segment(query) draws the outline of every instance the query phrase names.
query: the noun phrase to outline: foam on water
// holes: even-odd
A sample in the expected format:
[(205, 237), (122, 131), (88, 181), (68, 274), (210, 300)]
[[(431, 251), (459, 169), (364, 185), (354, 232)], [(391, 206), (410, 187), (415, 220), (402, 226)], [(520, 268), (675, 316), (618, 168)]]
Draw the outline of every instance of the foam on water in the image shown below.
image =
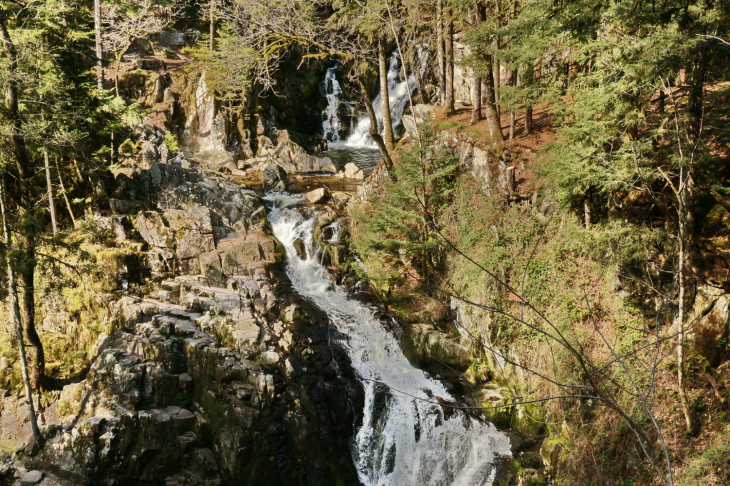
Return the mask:
[[(328, 315), (331, 322), (345, 338), (342, 343), (363, 386), (365, 393), (363, 420), (353, 441), (353, 456), (360, 479), (365, 486), (478, 486), (491, 485), (494, 479), (499, 458), (510, 454), (509, 440), (491, 424), (457, 410), (448, 411), (433, 402), (436, 396), (448, 401), (454, 400), (444, 385), (409, 363), (393, 334), (382, 325), (370, 307), (349, 297), (344, 289), (332, 283), (326, 270), (320, 263), (313, 239), (316, 216), (306, 217), (295, 208), (304, 198), (280, 193), (268, 195), (269, 217), (274, 234), (285, 247), (288, 258), (287, 270), (296, 292), (310, 299)], [(298, 237), (304, 242), (307, 250), (306, 259), (299, 258), (293, 243)]]

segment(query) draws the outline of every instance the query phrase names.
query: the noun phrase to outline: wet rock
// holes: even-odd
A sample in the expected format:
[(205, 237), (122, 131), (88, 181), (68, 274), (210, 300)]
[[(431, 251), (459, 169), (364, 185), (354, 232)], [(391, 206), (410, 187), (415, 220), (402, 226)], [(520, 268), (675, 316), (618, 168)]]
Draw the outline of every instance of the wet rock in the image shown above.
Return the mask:
[(282, 167), (275, 163), (269, 163), (263, 171), (263, 185), (264, 189), (269, 189), (276, 188), (278, 189), (286, 189), (287, 173)]
[(323, 187), (324, 188), (319, 188), (311, 191), (306, 194), (307, 201), (313, 204), (320, 204), (325, 202), (329, 198), (329, 193), (328, 189)]
[(347, 163), (345, 166), (344, 178), (359, 180), (364, 180), (364, 172), (353, 163)]
[(293, 243), (294, 248), (297, 253), (297, 254), (302, 260), (306, 259), (307, 254), (305, 245), (301, 238), (297, 238)]

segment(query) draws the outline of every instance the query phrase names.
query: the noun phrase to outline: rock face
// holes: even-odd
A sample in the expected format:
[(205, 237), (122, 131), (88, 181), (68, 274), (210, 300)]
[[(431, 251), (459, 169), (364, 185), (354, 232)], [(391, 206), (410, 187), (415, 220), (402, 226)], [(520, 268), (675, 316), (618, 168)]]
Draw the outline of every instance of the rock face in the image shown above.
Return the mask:
[[(201, 485), (228, 484), (358, 484), (347, 445), (355, 418), (346, 401), (361, 399), (342, 350), (328, 346), (327, 331), (317, 322), (322, 316), (287, 297), (274, 293), (269, 268), (262, 266), (251, 276), (238, 276), (234, 290), (207, 286), (197, 277), (184, 277), (162, 283), (166, 301), (125, 297), (119, 301), (119, 314), (123, 316), (124, 328), (108, 337), (84, 382), (65, 387), (54, 409), (55, 419), (47, 429), (47, 445), (27, 463), (76, 484), (104, 484), (112, 478), (121, 484), (151, 483)], [(343, 375), (339, 378), (332, 367), (335, 359)]]
[(186, 104), (189, 108), (181, 138), (181, 144), (188, 150), (198, 153), (197, 158), (207, 166), (215, 169), (226, 165), (234, 160), (234, 152), (227, 150), (230, 143), (227, 136), (226, 121), (223, 115), (217, 111), (213, 92), (209, 89), (205, 72), (199, 78), (197, 87)]
[[(266, 210), (257, 194), (228, 181), (219, 174), (196, 169), (183, 156), (160, 149), (165, 135), (153, 126), (139, 126), (140, 141), (130, 145), (145, 146), (136, 166), (124, 166), (95, 180), (97, 204), (110, 214), (98, 217), (121, 241), (132, 240), (146, 256), (147, 288), (144, 298), (126, 294), (122, 285), (114, 289), (119, 297), (110, 312), (115, 324), (100, 340), (86, 376), (65, 388), (40, 416), (46, 443), (38, 454), (22, 458), (25, 466), (74, 485), (122, 484), (217, 485), (285, 484), (290, 485), (359, 484), (349, 447), (363, 397), (345, 352), (329, 339), (327, 316), (289, 291), (291, 285), (281, 263), (282, 248), (267, 232)], [(33, 444), (22, 399), (8, 398), (0, 409), (0, 450), (21, 453)], [(0, 362), (0, 376), (4, 381), (6, 365)]]
[(458, 147), (459, 162), (471, 172), (474, 177), (480, 184), (485, 194), (490, 195), (492, 190), (491, 178), (492, 178), (488, 155), (486, 151), (468, 142), (462, 142)]

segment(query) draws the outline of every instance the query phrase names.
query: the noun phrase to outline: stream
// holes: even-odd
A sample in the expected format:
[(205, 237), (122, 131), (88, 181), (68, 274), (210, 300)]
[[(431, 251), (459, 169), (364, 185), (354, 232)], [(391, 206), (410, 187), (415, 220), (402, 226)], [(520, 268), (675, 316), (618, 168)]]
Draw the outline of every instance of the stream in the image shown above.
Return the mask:
[[(365, 393), (361, 424), (356, 424), (357, 433), (352, 439), (351, 450), (360, 481), (367, 486), (472, 486), (491, 485), (502, 457), (510, 455), (509, 440), (491, 424), (470, 413), (437, 404), (441, 400), (458, 404), (443, 384), (410, 364), (392, 333), (376, 318), (374, 309), (350, 297), (344, 289), (331, 281), (325, 267), (320, 264), (320, 252), (312, 237), (317, 215), (305, 216), (298, 206), (304, 201), (304, 196), (270, 192), (265, 198), (269, 207), (269, 219), (275, 236), (285, 247), (288, 258), (287, 271), (296, 292), (309, 299), (327, 314), (331, 326), (335, 327)], [(293, 246), (298, 237), (306, 244), (306, 258), (300, 258)]]

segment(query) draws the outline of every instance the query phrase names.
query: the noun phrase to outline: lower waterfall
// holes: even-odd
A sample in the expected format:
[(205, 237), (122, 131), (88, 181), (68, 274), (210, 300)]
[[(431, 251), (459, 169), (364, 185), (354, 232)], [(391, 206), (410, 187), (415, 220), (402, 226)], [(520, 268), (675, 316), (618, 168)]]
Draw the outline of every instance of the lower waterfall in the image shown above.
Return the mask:
[[(279, 193), (270, 194), (265, 198), (269, 206), (269, 219), (275, 236), (285, 247), (288, 258), (287, 272), (297, 293), (310, 299), (328, 315), (331, 324), (344, 336), (342, 345), (346, 350), (365, 391), (365, 398), (362, 422), (352, 442), (352, 453), (360, 481), (367, 486), (487, 486), (492, 484), (501, 458), (510, 455), (509, 440), (491, 424), (461, 411), (436, 404), (437, 398), (448, 401), (454, 400), (444, 385), (410, 364), (392, 333), (375, 317), (373, 308), (349, 297), (345, 290), (331, 281), (326, 270), (320, 263), (318, 247), (312, 239), (317, 214), (307, 217), (295, 208), (304, 197)], [(306, 258), (300, 258), (293, 245), (300, 238), (306, 246)]]

